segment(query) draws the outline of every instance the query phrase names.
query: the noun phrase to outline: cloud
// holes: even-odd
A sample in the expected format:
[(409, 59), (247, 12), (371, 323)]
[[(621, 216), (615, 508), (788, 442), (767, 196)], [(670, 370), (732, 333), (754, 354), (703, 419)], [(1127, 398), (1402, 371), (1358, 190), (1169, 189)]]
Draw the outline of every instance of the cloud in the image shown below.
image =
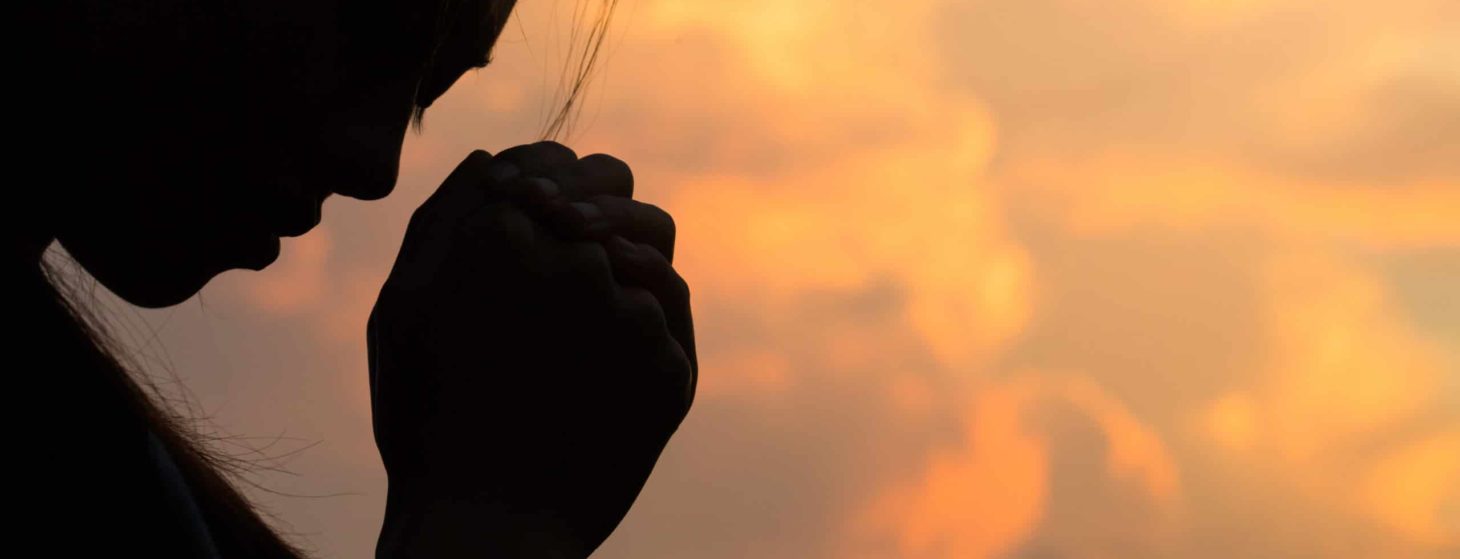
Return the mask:
[[(955, 448), (934, 451), (922, 475), (910, 483), (895, 486), (868, 505), (848, 539), (844, 557), (883, 556), (973, 559), (1008, 556), (1020, 549), (1068, 548), (1079, 556), (1116, 542), (1124, 556), (1161, 556), (1161, 529), (1180, 502), (1179, 470), (1161, 440), (1121, 403), (1085, 376), (1025, 373), (1007, 382), (980, 388), (967, 407), (963, 438)], [(867, 553), (888, 546), (894, 553)], [(877, 540), (891, 538), (891, 547)]]
[(1459, 156), (1460, 83), (1454, 71), (1460, 46), (1439, 22), (1456, 15), (1454, 5), (1440, 0), (1414, 0), (1396, 4), (1294, 0), (1275, 2), (1234, 2), (1121, 0), (1096, 4), (1067, 0), (983, 1), (944, 3), (935, 23), (946, 83), (989, 101), (1004, 131), (999, 140), (1009, 161), (1028, 157), (1084, 159), (1113, 148), (1147, 154), (1247, 162), (1296, 180), (1354, 186), (1443, 181), (1453, 185), (1460, 177)]
[[(639, 197), (665, 206), (680, 222), (677, 265), (692, 283), (703, 370), (701, 399), (624, 525), (598, 554), (603, 557), (1437, 557), (1459, 545), (1460, 429), (1456, 319), (1434, 310), (1454, 295), (1460, 183), (1455, 39), (1441, 28), (1457, 17), (1453, 2), (995, 1), (641, 1), (624, 4), (602, 78), (587, 98), (575, 148), (616, 154), (634, 166)], [(412, 211), (469, 149), (506, 147), (536, 137), (563, 53), (548, 5), (528, 3), (489, 68), (464, 79), (428, 112), (424, 134), (408, 141), (398, 191), (380, 203), (330, 200), (325, 229), (288, 243), (276, 269), (224, 277), (208, 292), (214, 316), (180, 313), (166, 330), (198, 352), (216, 342), (218, 355), (183, 356), (185, 368), (219, 372), (201, 382), (204, 400), (232, 402), (221, 417), (234, 433), (284, 428), (333, 443), (278, 483), (341, 479), (361, 500), (269, 500), (330, 553), (368, 555), (383, 491), (369, 432), (360, 331)]]

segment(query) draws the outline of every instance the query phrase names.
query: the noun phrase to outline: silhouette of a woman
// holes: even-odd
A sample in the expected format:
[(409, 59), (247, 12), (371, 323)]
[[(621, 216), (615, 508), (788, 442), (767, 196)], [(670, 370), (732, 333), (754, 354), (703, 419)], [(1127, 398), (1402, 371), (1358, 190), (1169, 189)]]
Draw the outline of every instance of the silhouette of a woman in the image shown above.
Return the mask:
[[(301, 235), (318, 223), (323, 199), (333, 194), (376, 200), (391, 192), (408, 124), (465, 72), (484, 64), (513, 6), (513, 0), (385, 0), (347, 3), (330, 0), (72, 0), (27, 4), (19, 21), (33, 33), (30, 47), (11, 51), (22, 150), (10, 204), (5, 265), (12, 337), (11, 412), (12, 551), (33, 542), (42, 556), (297, 557), (303, 554), (274, 533), (228, 480), (226, 458), (214, 454), (133, 379), (76, 293), (42, 255), (56, 241), (99, 282), (132, 304), (155, 308), (183, 302), (225, 269), (262, 269), (277, 257), (280, 237)], [(687, 287), (672, 267), (674, 228), (666, 212), (632, 199), (633, 177), (624, 163), (605, 154), (582, 157), (557, 143), (539, 142), (498, 153), (472, 152), (412, 217), (398, 259), (378, 298), (367, 329), (374, 433), (390, 481), (384, 522), (377, 544), (378, 557), (586, 557), (622, 519), (693, 399), (697, 371)]]

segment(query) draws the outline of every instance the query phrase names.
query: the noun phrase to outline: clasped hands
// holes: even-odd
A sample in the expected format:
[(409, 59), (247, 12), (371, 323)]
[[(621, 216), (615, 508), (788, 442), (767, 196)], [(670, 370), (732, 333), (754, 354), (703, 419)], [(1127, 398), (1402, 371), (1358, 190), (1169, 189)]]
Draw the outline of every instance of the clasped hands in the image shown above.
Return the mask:
[(688, 287), (673, 267), (675, 223), (662, 209), (633, 199), (633, 177), (628, 165), (608, 155), (579, 156), (561, 144), (542, 142), (506, 150), (494, 157), (480, 150), (468, 156), (411, 218), (400, 253), (371, 314), (368, 327), (370, 388), (375, 438), (390, 481), (386, 517), (377, 548), (377, 557), (585, 557), (609, 535), (631, 506), (667, 442), (688, 411), (696, 390), (697, 368)]

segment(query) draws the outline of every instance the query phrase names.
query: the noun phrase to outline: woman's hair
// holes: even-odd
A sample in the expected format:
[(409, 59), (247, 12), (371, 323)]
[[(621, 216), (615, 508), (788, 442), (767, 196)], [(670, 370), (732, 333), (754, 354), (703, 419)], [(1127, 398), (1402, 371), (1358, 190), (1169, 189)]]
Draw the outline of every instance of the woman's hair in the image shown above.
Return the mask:
[(51, 302), (47, 306), (54, 312), (63, 314), (75, 328), (66, 333), (74, 337), (63, 344), (89, 354), (86, 361), (97, 364), (104, 384), (115, 389), (125, 411), (136, 417), (156, 436), (173, 460), (196, 500), (211, 537), (221, 551), (230, 556), (268, 558), (291, 558), (304, 556), (301, 550), (287, 542), (274, 531), (228, 478), (246, 472), (248, 464), (245, 459), (234, 457), (204, 443), (193, 428), (187, 425), (189, 420), (170, 407), (158, 402), (166, 397), (148, 377), (132, 374), (121, 358), (120, 347), (99, 315), (82, 306), (85, 299), (94, 299), (90, 289), (83, 288), (84, 277), (73, 260), (69, 270), (59, 269), (62, 265), (43, 257), (40, 265)]
[(577, 41), (583, 21), (589, 17), (587, 9), (582, 2), (576, 5), (570, 26), (572, 33), (568, 41), (569, 50), (576, 55), (576, 62), (571, 62), (565, 66), (550, 106), (560, 107), (546, 122), (542, 135), (542, 139), (557, 139), (567, 130), (572, 128), (581, 112), (581, 106), (578, 102), (582, 93), (594, 75), (618, 0), (601, 0), (601, 6), (592, 18), (592, 23), (587, 26), (586, 35), (581, 43)]
[[(145, 374), (128, 365), (125, 354), (95, 310), (90, 290), (82, 287), (83, 277), (73, 260), (70, 271), (44, 257), (40, 263), (50, 302), (44, 305), (73, 325), (66, 333), (76, 339), (66, 341), (91, 354), (91, 361), (100, 364), (109, 386), (113, 386), (127, 407), (155, 434), (172, 457), (197, 502), (214, 542), (224, 555), (265, 559), (304, 557), (303, 551), (280, 536), (235, 485), (253, 466), (248, 458), (230, 455), (204, 440), (194, 427), (195, 421), (167, 403), (169, 398)], [(570, 51), (576, 57), (567, 64), (552, 102), (558, 109), (545, 120), (542, 139), (556, 139), (573, 126), (580, 107), (577, 102), (595, 71), (617, 0), (602, 0), (585, 32), (577, 30), (589, 16), (589, 9), (580, 2), (574, 11)], [(413, 118), (419, 126), (420, 109)]]
[[(581, 112), (580, 99), (597, 71), (601, 53), (619, 0), (599, 0), (597, 8), (590, 8), (586, 2), (577, 2), (572, 11), (566, 48), (571, 57), (561, 70), (557, 87), (547, 105), (557, 108), (545, 116), (539, 140), (559, 140), (573, 128)], [(489, 1), (469, 4), (480, 10), (485, 3), (486, 14), (455, 14), (465, 21), (477, 21), (496, 20), (502, 3)], [(411, 123), (418, 132), (423, 126), (426, 106), (416, 101), (412, 109)], [(452, 8), (460, 6), (463, 0), (443, 0), (445, 14), (455, 13)], [(434, 63), (434, 49), (432, 59), (427, 61), (428, 66)]]

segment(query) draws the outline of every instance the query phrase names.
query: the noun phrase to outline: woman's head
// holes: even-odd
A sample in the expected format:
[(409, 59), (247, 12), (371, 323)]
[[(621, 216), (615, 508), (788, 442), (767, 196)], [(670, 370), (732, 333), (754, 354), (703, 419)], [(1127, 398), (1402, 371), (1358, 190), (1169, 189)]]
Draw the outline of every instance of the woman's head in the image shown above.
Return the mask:
[(143, 306), (165, 306), (187, 299), (218, 273), (231, 268), (263, 268), (277, 257), (280, 236), (300, 235), (318, 223), (322, 201), (334, 193), (364, 199), (384, 197), (394, 187), (402, 142), (410, 121), (468, 70), (483, 65), (513, 6), (515, 0), (385, 0), (359, 3), (336, 0), (193, 1), (185, 0), (84, 1), (55, 11), (57, 57), (37, 64), (42, 81), (56, 92), (47, 103), (52, 110), (36, 120), (42, 131), (38, 152), (62, 153), (37, 211), (53, 236), (102, 283), (127, 300)]

